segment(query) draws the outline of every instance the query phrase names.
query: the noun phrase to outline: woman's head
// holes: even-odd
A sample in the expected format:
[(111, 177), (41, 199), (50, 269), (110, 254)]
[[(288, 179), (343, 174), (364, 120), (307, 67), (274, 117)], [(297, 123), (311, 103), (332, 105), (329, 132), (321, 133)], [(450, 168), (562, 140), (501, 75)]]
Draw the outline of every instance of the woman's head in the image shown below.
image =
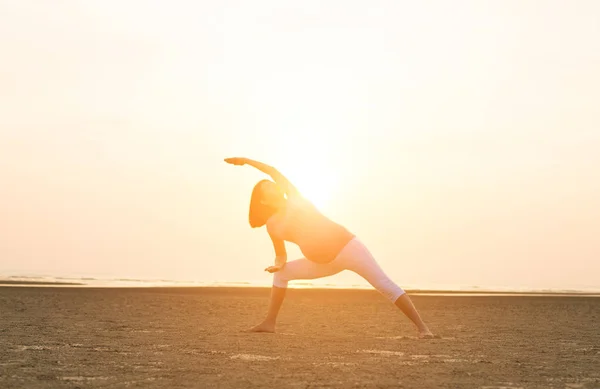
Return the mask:
[(252, 192), (249, 213), (249, 222), (252, 228), (256, 228), (265, 225), (267, 221), (272, 215), (276, 213), (285, 200), (284, 192), (281, 189), (276, 183), (268, 180), (262, 180), (256, 184)]

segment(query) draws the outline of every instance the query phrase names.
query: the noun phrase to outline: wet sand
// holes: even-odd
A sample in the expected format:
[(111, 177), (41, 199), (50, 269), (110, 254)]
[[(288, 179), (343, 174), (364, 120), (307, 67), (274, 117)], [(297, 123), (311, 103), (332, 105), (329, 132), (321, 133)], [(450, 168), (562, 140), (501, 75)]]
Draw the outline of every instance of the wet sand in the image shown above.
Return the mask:
[(259, 334), (240, 332), (259, 321), (265, 312), (270, 290), (258, 288), (120, 288), (0, 287), (0, 388), (422, 388), (600, 388), (600, 298), (567, 296), (414, 296), (413, 300), (426, 320), (441, 339), (417, 340), (411, 323), (376, 292), (360, 290), (290, 290), (282, 310), (277, 334)]

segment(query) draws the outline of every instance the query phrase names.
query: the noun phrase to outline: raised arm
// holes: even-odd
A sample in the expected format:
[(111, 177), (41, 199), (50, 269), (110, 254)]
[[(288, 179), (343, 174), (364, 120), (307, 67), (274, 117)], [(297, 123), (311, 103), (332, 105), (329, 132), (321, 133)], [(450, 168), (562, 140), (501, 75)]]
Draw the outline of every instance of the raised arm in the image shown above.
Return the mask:
[(270, 176), (284, 191), (288, 196), (294, 196), (299, 194), (297, 188), (281, 173), (274, 167), (258, 161), (253, 160), (246, 158), (239, 158), (226, 158), (225, 162), (232, 164), (241, 166), (248, 165), (253, 167)]

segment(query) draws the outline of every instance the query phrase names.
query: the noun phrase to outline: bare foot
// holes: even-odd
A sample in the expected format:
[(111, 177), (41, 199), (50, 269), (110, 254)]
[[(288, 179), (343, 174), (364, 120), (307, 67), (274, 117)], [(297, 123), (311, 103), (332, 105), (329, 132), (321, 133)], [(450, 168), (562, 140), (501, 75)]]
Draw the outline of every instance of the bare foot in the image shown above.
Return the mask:
[(423, 331), (420, 331), (419, 334), (419, 339), (430, 339), (439, 338), (439, 336), (435, 336), (431, 331), (427, 330)]
[(274, 333), (275, 331), (275, 323), (263, 322), (253, 327), (248, 330), (250, 332), (261, 332)]

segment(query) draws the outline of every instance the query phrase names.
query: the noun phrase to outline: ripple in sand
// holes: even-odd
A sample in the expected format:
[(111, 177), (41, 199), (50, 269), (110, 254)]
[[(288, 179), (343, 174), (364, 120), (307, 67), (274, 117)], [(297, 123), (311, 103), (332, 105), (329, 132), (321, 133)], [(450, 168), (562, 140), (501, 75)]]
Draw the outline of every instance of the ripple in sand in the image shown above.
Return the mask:
[(376, 339), (397, 340), (417, 340), (422, 341), (435, 339), (436, 340), (456, 340), (456, 338), (454, 337), (442, 337), (438, 335), (435, 335), (434, 338), (427, 339), (423, 339), (415, 336), (397, 336), (379, 337), (375, 337)]
[[(546, 380), (552, 382), (563, 383), (565, 389), (581, 389), (589, 387), (588, 383), (600, 384), (600, 378), (595, 378), (583, 377), (575, 380), (571, 377), (551, 377)], [(593, 386), (593, 388), (600, 388), (600, 386)], [(563, 382), (565, 381), (572, 381), (570, 382)]]
[(58, 347), (43, 346), (39, 345), (28, 346), (24, 345), (19, 345), (17, 346), (16, 347), (16, 351), (28, 351), (26, 350), (41, 351), (55, 349)]
[(223, 351), (212, 350), (208, 350), (200, 349), (202, 350), (196, 349), (191, 349), (187, 350), (184, 350), (180, 351), (185, 354), (198, 355), (204, 355), (208, 354), (213, 355), (219, 354), (223, 355), (227, 354), (227, 353)]
[(7, 366), (19, 364), (23, 362), (24, 361), (9, 361), (7, 362), (0, 362), (0, 366)]
[(325, 362), (323, 363), (313, 363), (313, 365), (318, 366), (323, 366), (342, 367), (357, 366), (357, 363), (351, 362)]
[(409, 361), (403, 360), (405, 361), (400, 361), (395, 364), (401, 365), (412, 366), (413, 366), (417, 365), (422, 362), (410, 361)]
[(473, 361), (465, 359), (453, 358), (446, 358), (448, 359), (443, 359), (443, 362), (446, 363), (476, 363)]
[(90, 376), (64, 376), (66, 377), (61, 377), (61, 380), (68, 381), (75, 381), (79, 382), (84, 381), (108, 380), (114, 378), (115, 377), (101, 376), (94, 376), (96, 377)]
[(403, 356), (406, 354), (405, 353), (397, 351), (378, 350), (374, 350), (370, 349), (371, 350), (360, 350), (356, 352), (372, 354), (377, 354), (389, 356)]
[(575, 351), (579, 352), (588, 353), (592, 353), (597, 350), (596, 354), (599, 354), (600, 352), (600, 348), (592, 345), (593, 346), (588, 346), (575, 349)]
[(258, 355), (248, 354), (237, 354), (232, 356), (231, 355), (230, 359), (238, 359), (246, 361), (267, 361), (279, 359), (279, 357), (274, 357)]
[(166, 332), (164, 330), (148, 329), (133, 329), (128, 332), (133, 333), (141, 333), (145, 334), (150, 333), (162, 333)]

